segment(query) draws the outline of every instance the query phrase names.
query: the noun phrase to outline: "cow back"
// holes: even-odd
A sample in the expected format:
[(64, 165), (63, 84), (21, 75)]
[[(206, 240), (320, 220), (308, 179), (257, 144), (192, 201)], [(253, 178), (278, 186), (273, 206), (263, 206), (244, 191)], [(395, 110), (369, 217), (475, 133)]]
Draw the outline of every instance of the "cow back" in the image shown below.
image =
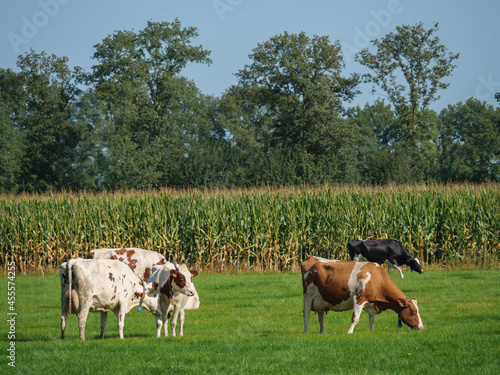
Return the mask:
[(89, 257), (93, 259), (107, 259), (118, 260), (128, 265), (134, 274), (147, 282), (154, 266), (157, 265), (165, 264), (166, 262), (165, 258), (160, 253), (139, 248), (132, 247), (130, 248), (106, 248), (96, 249), (89, 252)]
[(388, 293), (397, 295), (404, 298), (404, 294), (399, 290), (385, 270), (376, 263), (348, 261), (315, 261), (308, 258), (303, 266), (303, 279), (304, 293), (311, 289), (311, 287), (316, 288), (323, 300), (329, 305), (329, 309), (337, 311), (344, 311), (352, 308), (352, 302), (353, 296), (361, 291), (370, 299), (374, 302), (377, 301), (383, 303), (387, 301), (386, 297)]

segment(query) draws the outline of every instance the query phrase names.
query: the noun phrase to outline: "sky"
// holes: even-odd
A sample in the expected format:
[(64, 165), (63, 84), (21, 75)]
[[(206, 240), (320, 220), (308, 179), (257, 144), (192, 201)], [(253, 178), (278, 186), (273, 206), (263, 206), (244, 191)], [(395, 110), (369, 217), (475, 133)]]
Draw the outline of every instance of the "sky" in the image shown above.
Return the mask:
[[(304, 32), (309, 36), (328, 36), (331, 41), (339, 41), (343, 50), (345, 66), (343, 74), (348, 77), (352, 72), (367, 73), (366, 68), (354, 61), (354, 54), (364, 48), (370, 47), (370, 40), (382, 38), (400, 25), (414, 25), (421, 22), (428, 30), (438, 21), (439, 29), (437, 36), (449, 52), (461, 54), (452, 75), (445, 80), (451, 85), (445, 90), (439, 91), (440, 99), (432, 104), (431, 108), (437, 111), (472, 97), (496, 106), (495, 93), (500, 91), (500, 1), (496, 0), (358, 0), (354, 1), (314, 0), (146, 0), (142, 1), (122, 0), (0, 0), (0, 68), (18, 70), (16, 66), (17, 56), (31, 50), (68, 57), (70, 66), (79, 66), (88, 71), (97, 62), (92, 59), (95, 45), (118, 30), (133, 30), (137, 32), (145, 28), (148, 20), (173, 22), (177, 17), (184, 27), (192, 26), (198, 28), (199, 36), (192, 43), (211, 51), (212, 65), (191, 64), (181, 73), (194, 81), (202, 93), (219, 96), (238, 80), (234, 74), (252, 62), (248, 56), (256, 46), (283, 32), (294, 33)], [(372, 94), (371, 85), (367, 84), (360, 87), (363, 93), (346, 106), (363, 105), (385, 95), (382, 91)]]

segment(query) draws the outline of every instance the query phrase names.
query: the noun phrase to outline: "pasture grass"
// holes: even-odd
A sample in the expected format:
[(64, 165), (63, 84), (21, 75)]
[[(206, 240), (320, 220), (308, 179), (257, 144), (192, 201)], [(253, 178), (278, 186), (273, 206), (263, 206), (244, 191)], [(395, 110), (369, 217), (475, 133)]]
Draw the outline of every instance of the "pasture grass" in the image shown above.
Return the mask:
[[(100, 330), (99, 313), (89, 313), (85, 342), (79, 341), (77, 317), (69, 317), (65, 341), (60, 340), (60, 283), (57, 275), (16, 277), (16, 373), (25, 374), (307, 374), (315, 373), (368, 374), (410, 373), (415, 374), (497, 374), (500, 367), (500, 321), (499, 298), (500, 272), (496, 270), (430, 271), (420, 275), (406, 271), (404, 280), (394, 271), (390, 277), (410, 297), (418, 297), (424, 331), (413, 331), (406, 327), (397, 329), (397, 315), (389, 310), (376, 317), (375, 332), (369, 331), (368, 315), (364, 312), (353, 334), (348, 336), (351, 313), (328, 313), (325, 321), (327, 335), (320, 335), (317, 315), (311, 314), (308, 334), (303, 334), (301, 281), (299, 273), (257, 273), (225, 274), (203, 273), (194, 279), (201, 301), (199, 310), (187, 311), (183, 337), (163, 337), (157, 340), (154, 319), (147, 311), (139, 313), (135, 308), (126, 315), (123, 341), (119, 339), (115, 316), (110, 312), (104, 340), (98, 339)], [(11, 370), (6, 362), (6, 341), (2, 340), (2, 367)], [(5, 315), (0, 322), (2, 337), (8, 330)], [(2, 290), (6, 290), (7, 278), (1, 277)]]

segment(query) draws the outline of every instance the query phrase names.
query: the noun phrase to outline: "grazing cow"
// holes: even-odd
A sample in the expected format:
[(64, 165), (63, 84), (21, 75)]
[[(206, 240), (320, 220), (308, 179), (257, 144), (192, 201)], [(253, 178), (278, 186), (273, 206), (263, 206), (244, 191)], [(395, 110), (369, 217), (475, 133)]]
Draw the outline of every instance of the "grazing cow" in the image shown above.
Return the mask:
[(347, 333), (351, 334), (359, 320), (360, 313), (364, 310), (369, 313), (370, 330), (374, 330), (375, 316), (387, 309), (391, 309), (397, 313), (399, 319), (398, 326), (403, 322), (412, 328), (423, 329), (423, 325), (420, 317), (416, 299), (410, 299), (397, 287), (384, 269), (376, 263), (330, 260), (309, 256), (301, 265), (304, 304), (303, 308), (304, 324), (304, 332), (308, 333), (308, 322), (311, 310), (318, 313), (321, 333), (325, 333), (324, 324), (325, 315), (327, 311), (342, 311), (353, 310), (351, 325)]
[(400, 267), (401, 266), (406, 264), (413, 270), (421, 274), (423, 273), (423, 271), (419, 260), (408, 252), (404, 247), (401, 242), (389, 239), (378, 239), (374, 240), (350, 240), (347, 245), (350, 253), (350, 259), (358, 261), (363, 260), (380, 264), (387, 262), (389, 266), (388, 270), (389, 274), (393, 268), (399, 271), (401, 278), (405, 278)]
[(158, 252), (131, 247), (133, 248), (104, 248), (92, 250), (89, 252), (88, 259), (115, 259), (127, 264), (134, 273), (136, 275), (140, 277), (145, 281), (147, 281), (150, 275), (153, 266), (158, 265), (165, 264), (166, 262), (165, 258)]
[[(136, 275), (147, 281), (151, 275), (152, 271), (155, 266), (165, 265), (169, 269), (175, 269), (176, 265), (166, 261), (162, 255), (153, 251), (137, 248), (103, 248), (90, 251), (88, 256), (93, 259), (116, 259), (121, 261), (128, 265)], [(183, 329), (185, 318), (185, 310), (195, 309), (199, 308), (200, 302), (198, 294), (195, 290), (195, 296), (188, 296), (178, 293), (171, 298), (168, 309), (163, 313), (163, 317), (169, 317), (171, 312), (170, 325), (172, 332), (172, 336), (176, 336), (175, 331), (178, 317), (180, 322), (180, 331), (179, 335), (183, 337)], [(165, 336), (168, 336), (167, 324), (165, 326)], [(166, 321), (162, 318), (162, 324)]]
[(60, 266), (61, 292), (61, 305), (62, 309), (61, 322), (61, 338), (64, 339), (64, 333), (68, 312), (79, 314), (79, 331), (81, 340), (85, 340), (85, 327), (89, 311), (101, 313), (101, 338), (103, 338), (107, 323), (107, 311), (113, 311), (117, 317), (118, 323), (119, 337), (123, 339), (124, 318), (126, 313), (136, 306), (144, 307), (154, 314), (158, 314), (169, 309), (164, 304), (165, 296), (167, 302), (174, 293), (180, 293), (188, 295), (194, 295), (195, 291), (190, 281), (191, 275), (185, 266), (169, 271), (170, 275), (162, 287), (155, 291), (151, 282), (146, 284), (142, 279), (135, 275), (127, 265), (115, 260), (99, 259), (72, 259)]

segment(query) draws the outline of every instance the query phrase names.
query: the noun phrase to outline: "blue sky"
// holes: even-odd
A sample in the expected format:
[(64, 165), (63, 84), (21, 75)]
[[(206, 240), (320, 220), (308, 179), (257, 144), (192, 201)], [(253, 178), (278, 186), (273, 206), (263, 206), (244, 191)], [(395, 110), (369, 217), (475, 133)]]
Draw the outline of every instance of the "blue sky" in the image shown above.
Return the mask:
[[(306, 32), (309, 36), (326, 35), (333, 41), (338, 40), (343, 46), (346, 76), (352, 72), (367, 72), (353, 58), (354, 53), (369, 45), (369, 40), (379, 38), (392, 31), (399, 25), (413, 25), (422, 21), (427, 29), (438, 21), (440, 41), (452, 52), (460, 54), (458, 66), (447, 80), (450, 84), (448, 89), (440, 92), (441, 99), (431, 106), (437, 110), (473, 96), (496, 106), (494, 93), (500, 91), (500, 0), (465, 1), (461, 0), (375, 0), (339, 1), (317, 0), (302, 1), (224, 0), (146, 0), (141, 2), (128, 0), (32, 0), (2, 0), (0, 7), (0, 67), (16, 69), (17, 56), (31, 49), (68, 57), (70, 66), (80, 66), (88, 70), (93, 64), (94, 45), (117, 30), (142, 30), (149, 20), (170, 22), (178, 18), (184, 26), (197, 26), (200, 35), (194, 42), (211, 51), (212, 65), (195, 65), (187, 67), (183, 74), (192, 79), (204, 93), (219, 96), (231, 85), (236, 83), (235, 73), (250, 62), (248, 56), (257, 44), (285, 31), (292, 33)], [(363, 93), (351, 105), (363, 105), (379, 97), (383, 97), (383, 93), (371, 94), (371, 86), (362, 86)]]

